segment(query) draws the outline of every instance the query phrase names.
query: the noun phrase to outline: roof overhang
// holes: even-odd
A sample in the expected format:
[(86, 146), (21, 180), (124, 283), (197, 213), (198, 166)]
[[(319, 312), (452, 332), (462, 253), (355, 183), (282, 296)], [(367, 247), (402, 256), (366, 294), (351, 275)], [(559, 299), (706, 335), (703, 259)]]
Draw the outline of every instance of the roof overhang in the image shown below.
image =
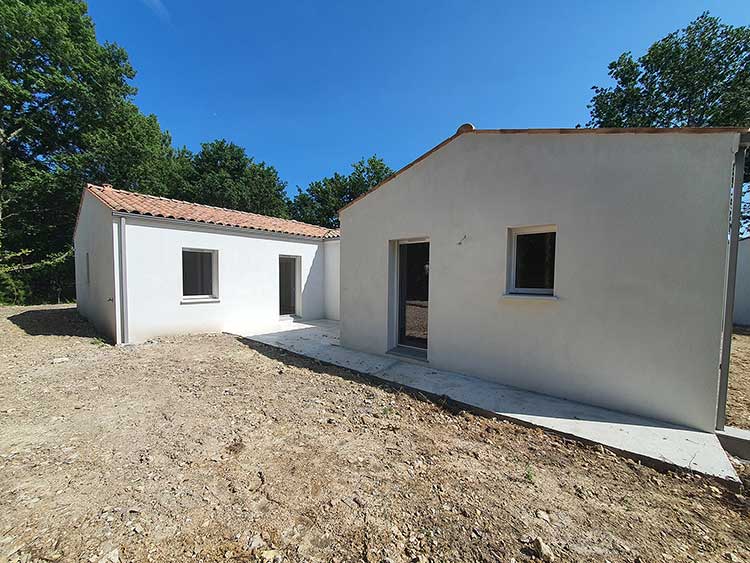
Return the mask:
[(340, 236), (332, 237), (316, 237), (303, 235), (284, 233), (231, 225), (224, 225), (220, 224), (157, 216), (146, 214), (112, 210), (112, 217), (122, 217), (141, 220), (145, 220), (149, 222), (160, 223), (169, 226), (181, 228), (199, 228), (197, 229), (219, 232), (228, 232), (257, 238), (291, 240), (317, 243), (336, 240), (339, 240)]

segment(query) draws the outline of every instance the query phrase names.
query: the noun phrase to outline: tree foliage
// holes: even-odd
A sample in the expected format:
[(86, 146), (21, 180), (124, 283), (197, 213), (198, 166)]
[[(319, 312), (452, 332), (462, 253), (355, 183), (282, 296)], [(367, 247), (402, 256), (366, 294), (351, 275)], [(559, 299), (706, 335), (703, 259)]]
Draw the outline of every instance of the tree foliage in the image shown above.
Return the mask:
[(305, 192), (300, 189), (291, 204), (291, 216), (295, 219), (336, 229), (339, 225), (338, 210), (385, 180), (393, 174), (393, 170), (379, 157), (374, 155), (367, 159), (363, 159), (352, 164), (352, 172), (348, 175), (336, 174), (311, 183)]
[(201, 144), (201, 150), (192, 158), (193, 170), (189, 181), (182, 188), (188, 191), (181, 196), (186, 199), (216, 206), (280, 217), (288, 217), (288, 199), (285, 192), (286, 183), (281, 181), (275, 168), (262, 162), (258, 163), (248, 156), (242, 147), (223, 139)]
[[(91, 134), (108, 127), (109, 120), (135, 92), (129, 81), (135, 75), (125, 52), (116, 45), (98, 43), (84, 3), (75, 0), (33, 1), (8, 0), (0, 4), (0, 260), (7, 261), (9, 256), (21, 252), (31, 262), (59, 264), (50, 257), (67, 255), (80, 191), (80, 182), (71, 183), (75, 174), (69, 162), (73, 156), (84, 154), (89, 148)], [(14, 291), (15, 295), (42, 292), (44, 300), (60, 294), (60, 287), (51, 287), (49, 273), (36, 275), (45, 268), (27, 268), (12, 274), (6, 271), (3, 276), (15, 275), (13, 286), (26, 285), (25, 291)], [(39, 288), (47, 283), (48, 291)], [(70, 279), (63, 284), (72, 285)]]
[[(644, 55), (636, 60), (628, 51), (609, 64), (609, 75), (615, 82), (614, 86), (593, 86), (594, 95), (589, 106), (591, 114), (590, 127), (750, 127), (750, 26), (735, 27), (722, 23), (719, 18), (704, 13), (685, 28), (671, 33), (651, 46)], [(750, 161), (745, 170), (745, 181), (750, 181)]]
[(605, 87), (593, 86), (594, 95), (589, 106), (591, 113), (590, 127), (687, 127), (750, 126), (750, 27), (735, 27), (721, 23), (720, 19), (704, 13), (682, 30), (671, 33), (651, 46), (643, 56), (635, 60), (629, 52), (623, 54), (609, 65), (609, 75), (615, 82), (615, 86)]
[(118, 45), (97, 42), (93, 23), (82, 0), (3, 0), (0, 4), (0, 302), (35, 302), (74, 298), (72, 235), (82, 188), (85, 182), (108, 183), (129, 190), (286, 217), (289, 205), (276, 169), (253, 161), (241, 148), (222, 140), (204, 144), (197, 154), (173, 147), (169, 134), (162, 130), (155, 115), (144, 116), (132, 101), (137, 90), (130, 84), (135, 75), (126, 52)]

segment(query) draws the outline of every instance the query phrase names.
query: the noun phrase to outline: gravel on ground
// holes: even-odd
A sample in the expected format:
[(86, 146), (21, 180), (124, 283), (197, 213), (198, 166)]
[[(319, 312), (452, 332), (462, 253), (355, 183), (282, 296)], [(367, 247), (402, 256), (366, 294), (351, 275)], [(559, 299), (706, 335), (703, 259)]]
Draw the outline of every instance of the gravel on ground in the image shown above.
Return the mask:
[(750, 327), (736, 327), (732, 339), (729, 384), (727, 406), (726, 424), (750, 430)]
[(416, 396), (377, 386), (356, 374), (225, 334), (160, 338), (137, 346), (115, 347), (106, 343), (69, 307), (9, 307), (0, 309), (0, 561), (215, 561), (400, 563), (574, 561), (579, 562), (750, 561), (750, 507), (746, 498), (699, 476), (659, 472), (614, 455), (600, 447), (587, 446), (537, 430), (452, 410)]

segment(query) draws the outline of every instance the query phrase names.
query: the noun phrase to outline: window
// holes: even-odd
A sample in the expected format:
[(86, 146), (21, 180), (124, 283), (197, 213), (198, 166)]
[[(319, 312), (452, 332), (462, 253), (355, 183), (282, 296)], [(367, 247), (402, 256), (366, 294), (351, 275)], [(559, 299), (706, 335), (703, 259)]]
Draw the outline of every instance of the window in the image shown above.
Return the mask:
[(215, 280), (216, 252), (208, 250), (191, 250), (183, 249), (182, 256), (183, 296), (193, 298), (215, 298), (217, 294)]
[(510, 230), (510, 255), (508, 293), (552, 295), (554, 290), (554, 281), (556, 238), (556, 226), (551, 226), (515, 228)]

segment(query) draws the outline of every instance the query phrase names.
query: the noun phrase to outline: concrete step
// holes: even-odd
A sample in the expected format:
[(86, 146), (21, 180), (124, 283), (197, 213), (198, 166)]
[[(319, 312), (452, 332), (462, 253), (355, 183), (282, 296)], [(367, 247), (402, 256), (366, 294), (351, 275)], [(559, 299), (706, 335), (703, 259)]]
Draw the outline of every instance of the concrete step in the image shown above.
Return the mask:
[(724, 430), (715, 432), (725, 450), (736, 457), (746, 460), (750, 460), (750, 430), (743, 429), (732, 427), (725, 427)]

